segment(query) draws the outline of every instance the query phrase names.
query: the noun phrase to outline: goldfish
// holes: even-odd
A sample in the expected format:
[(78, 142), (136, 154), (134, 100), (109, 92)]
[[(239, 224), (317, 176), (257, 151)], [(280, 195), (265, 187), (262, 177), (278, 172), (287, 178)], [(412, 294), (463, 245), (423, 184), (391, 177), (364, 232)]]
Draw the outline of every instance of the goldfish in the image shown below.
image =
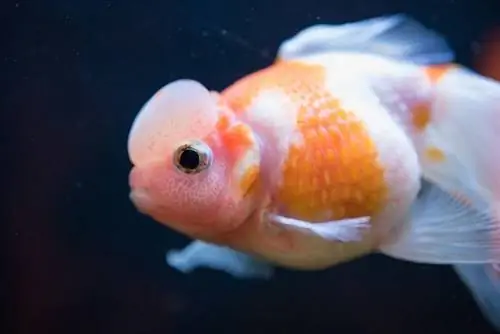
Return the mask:
[(166, 259), (171, 266), (183, 272), (206, 267), (225, 271), (237, 277), (271, 277), (275, 267), (303, 270), (321, 270), (374, 253), (412, 262), (439, 264), (492, 264), (500, 262), (500, 152), (493, 143), (500, 143), (500, 84), (456, 63), (453, 51), (444, 38), (407, 15), (395, 14), (350, 23), (314, 25), (303, 29), (280, 45), (274, 62), (267, 67), (242, 77), (221, 91), (212, 90), (193, 79), (179, 79), (162, 87), (146, 102), (133, 121), (127, 143), (132, 168), (129, 175), (130, 199), (139, 211), (175, 231), (194, 239), (185, 249), (168, 251)]
[[(485, 264), (458, 264), (454, 266), (457, 273), (462, 280), (469, 289), (473, 297), (479, 305), (480, 309), (485, 317), (496, 329), (500, 331), (500, 265), (493, 263)], [(500, 80), (500, 64), (498, 61), (500, 58), (500, 25), (490, 30), (480, 42), (480, 48), (476, 56), (475, 62), (475, 67), (479, 73), (496, 80)]]

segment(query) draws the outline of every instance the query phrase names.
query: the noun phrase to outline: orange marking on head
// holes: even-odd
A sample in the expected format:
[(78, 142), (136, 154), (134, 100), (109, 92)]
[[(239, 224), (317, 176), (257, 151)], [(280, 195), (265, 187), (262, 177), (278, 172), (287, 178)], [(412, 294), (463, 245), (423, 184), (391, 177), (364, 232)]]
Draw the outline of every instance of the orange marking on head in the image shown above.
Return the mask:
[(223, 133), (222, 139), (227, 147), (231, 147), (236, 145), (241, 146), (247, 147), (252, 144), (250, 129), (248, 126), (242, 123), (238, 123), (226, 129), (228, 130)]
[(443, 162), (446, 158), (445, 153), (440, 149), (436, 147), (430, 147), (426, 149), (425, 154), (428, 159), (433, 162)]
[(241, 123), (232, 123), (228, 120), (222, 120), (222, 117), (218, 126), (219, 134), (222, 146), (233, 162), (240, 158), (245, 151), (247, 149), (254, 144), (253, 137), (250, 129), (247, 124)]
[(243, 194), (248, 194), (252, 186), (256, 185), (256, 180), (259, 174), (260, 170), (258, 166), (253, 166), (248, 168), (248, 169), (243, 176), (240, 182), (240, 188)]
[(230, 159), (230, 161), (234, 162), (241, 158), (245, 151), (255, 143), (249, 126), (236, 120), (233, 114), (223, 110), (220, 111), (218, 121), (216, 125), (217, 140), (213, 137), (209, 140), (215, 140), (219, 141), (220, 145), (224, 152)]

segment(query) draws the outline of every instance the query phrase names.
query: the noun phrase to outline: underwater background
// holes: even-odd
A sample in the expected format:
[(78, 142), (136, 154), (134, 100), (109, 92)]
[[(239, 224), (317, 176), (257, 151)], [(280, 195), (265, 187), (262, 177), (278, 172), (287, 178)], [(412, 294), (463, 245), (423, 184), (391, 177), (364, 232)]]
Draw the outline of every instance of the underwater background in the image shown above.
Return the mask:
[(482, 37), (500, 23), (500, 0), (395, 0), (275, 1), (253, 0), (119, 1), (75, 0), (9, 1), (0, 4), (3, 43), (1, 63), (2, 169), (3, 187), (2, 210), (4, 214), (2, 288), (3, 314), (0, 333), (73, 333), (142, 333), (197, 333), (208, 331), (223, 333), (364, 333), (495, 333), (493, 327), (486, 321), (468, 289), (450, 266), (421, 265), (373, 255), (320, 272), (295, 272), (281, 269), (271, 281), (234, 279), (225, 273), (204, 269), (185, 276), (165, 264), (165, 251), (183, 247), (189, 240), (138, 213), (129, 200), (128, 175), (130, 166), (126, 150), (127, 135), (135, 115), (150, 96), (163, 85), (180, 77), (197, 79), (213, 89), (220, 90), (242, 76), (270, 64), (280, 43), (305, 27), (313, 24), (350, 22), (386, 14), (405, 13), (446, 36), (457, 55), (457, 62), (472, 67), (480, 54)]

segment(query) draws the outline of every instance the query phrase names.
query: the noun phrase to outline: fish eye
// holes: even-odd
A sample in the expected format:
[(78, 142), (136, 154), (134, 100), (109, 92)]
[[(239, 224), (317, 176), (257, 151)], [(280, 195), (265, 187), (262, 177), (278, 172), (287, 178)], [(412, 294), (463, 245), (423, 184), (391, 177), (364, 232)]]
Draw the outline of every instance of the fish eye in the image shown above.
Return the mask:
[(205, 144), (197, 141), (193, 141), (182, 145), (175, 151), (173, 159), (174, 159), (174, 164), (177, 169), (187, 174), (191, 174), (198, 173), (207, 168), (211, 165), (212, 161), (212, 152), (210, 148)]

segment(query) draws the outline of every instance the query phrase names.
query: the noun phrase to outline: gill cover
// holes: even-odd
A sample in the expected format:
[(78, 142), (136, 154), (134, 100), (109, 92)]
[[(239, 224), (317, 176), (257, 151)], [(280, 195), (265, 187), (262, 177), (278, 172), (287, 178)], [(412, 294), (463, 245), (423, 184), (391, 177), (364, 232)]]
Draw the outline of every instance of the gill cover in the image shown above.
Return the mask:
[(209, 134), (216, 124), (218, 115), (216, 102), (206, 88), (197, 81), (186, 79), (180, 79), (164, 86), (145, 104), (136, 117), (131, 128), (128, 139), (128, 152), (130, 160), (134, 165), (143, 164), (157, 160), (174, 151), (181, 142), (189, 139), (202, 138)]

